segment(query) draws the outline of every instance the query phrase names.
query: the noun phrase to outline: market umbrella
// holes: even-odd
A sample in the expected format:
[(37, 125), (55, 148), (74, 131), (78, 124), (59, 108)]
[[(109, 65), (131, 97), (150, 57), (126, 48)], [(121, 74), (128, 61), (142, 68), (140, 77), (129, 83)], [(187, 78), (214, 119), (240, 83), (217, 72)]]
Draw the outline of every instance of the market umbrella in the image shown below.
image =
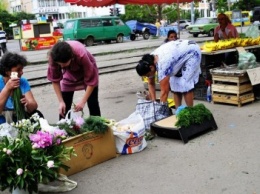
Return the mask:
[[(148, 4), (146, 5), (151, 5), (158, 4), (156, 5), (166, 4), (178, 3), (178, 22), (179, 20), (180, 19), (179, 16), (180, 16), (179, 11), (179, 3), (189, 3), (193, 1), (194, 0), (65, 0), (66, 3), (69, 3), (73, 5), (79, 5), (89, 7), (98, 7), (109, 6), (117, 4), (124, 4), (122, 5), (130, 4), (134, 4), (143, 5)], [(179, 21), (178, 23), (178, 32), (180, 38), (180, 34)]]

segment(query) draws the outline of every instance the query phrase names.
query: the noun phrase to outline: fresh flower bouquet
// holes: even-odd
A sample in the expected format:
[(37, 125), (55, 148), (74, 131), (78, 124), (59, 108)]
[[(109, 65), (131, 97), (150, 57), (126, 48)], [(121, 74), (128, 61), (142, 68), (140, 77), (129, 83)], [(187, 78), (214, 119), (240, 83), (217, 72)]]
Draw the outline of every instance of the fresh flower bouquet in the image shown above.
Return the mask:
[(14, 138), (9, 138), (5, 135), (0, 141), (0, 187), (1, 191), (8, 189), (12, 192), (16, 187), (29, 193), (38, 192), (38, 183), (46, 183), (58, 179), (60, 167), (68, 171), (68, 166), (64, 165), (64, 161), (69, 160), (74, 151), (73, 147), (67, 147), (62, 144), (62, 140), (66, 138), (67, 133), (63, 130), (49, 126), (49, 129), (41, 126), (41, 123), (45, 123), (47, 121), (34, 115), (29, 119), (16, 122), (11, 125), (17, 129), (18, 129), (18, 137)]
[(99, 116), (93, 116), (85, 117), (85, 118), (82, 116), (74, 116), (74, 117), (70, 119), (66, 118), (67, 119), (62, 119), (56, 123), (58, 124), (53, 126), (57, 126), (59, 128), (64, 129), (68, 134), (68, 136), (73, 136), (87, 132), (92, 132), (101, 134), (106, 132), (108, 130), (108, 126), (110, 126), (114, 124), (115, 122), (114, 120), (110, 120)]

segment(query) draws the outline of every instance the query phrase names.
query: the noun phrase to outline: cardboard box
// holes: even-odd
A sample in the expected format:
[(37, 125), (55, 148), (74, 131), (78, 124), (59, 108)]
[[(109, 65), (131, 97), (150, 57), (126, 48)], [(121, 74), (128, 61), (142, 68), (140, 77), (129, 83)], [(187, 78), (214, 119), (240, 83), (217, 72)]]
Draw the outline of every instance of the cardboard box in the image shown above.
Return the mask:
[(93, 132), (87, 132), (83, 134), (72, 137), (62, 142), (67, 146), (73, 146), (77, 155), (78, 156), (73, 156), (72, 155), (71, 160), (65, 162), (65, 165), (69, 166), (71, 168), (67, 171), (66, 171), (62, 169), (59, 172), (68, 176), (79, 172), (93, 166), (113, 158), (116, 157), (116, 149), (114, 136), (111, 129), (109, 128), (107, 132), (104, 134), (96, 134)]

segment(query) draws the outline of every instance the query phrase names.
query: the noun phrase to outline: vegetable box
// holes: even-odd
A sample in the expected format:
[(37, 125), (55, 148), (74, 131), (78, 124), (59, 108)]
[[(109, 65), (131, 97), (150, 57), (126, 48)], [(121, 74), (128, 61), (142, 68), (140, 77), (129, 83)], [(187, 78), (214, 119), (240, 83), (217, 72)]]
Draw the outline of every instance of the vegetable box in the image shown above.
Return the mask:
[(187, 143), (189, 139), (196, 137), (205, 133), (212, 129), (215, 130), (218, 128), (215, 121), (213, 115), (210, 120), (206, 120), (201, 124), (193, 124), (188, 127), (181, 127), (179, 128), (174, 125), (177, 121), (176, 115), (172, 115), (172, 116), (166, 118), (152, 123), (151, 126), (151, 130), (157, 134), (158, 136), (176, 139), (182, 140), (184, 142), (182, 143)]
[(61, 170), (60, 173), (68, 176), (77, 173), (95, 165), (99, 164), (113, 158), (117, 156), (114, 136), (111, 129), (109, 127), (108, 131), (103, 134), (97, 134), (93, 132), (88, 132), (69, 138), (62, 142), (67, 146), (73, 146), (77, 155), (78, 156), (72, 156), (70, 161), (66, 161), (65, 165), (69, 166), (71, 168), (67, 171)]

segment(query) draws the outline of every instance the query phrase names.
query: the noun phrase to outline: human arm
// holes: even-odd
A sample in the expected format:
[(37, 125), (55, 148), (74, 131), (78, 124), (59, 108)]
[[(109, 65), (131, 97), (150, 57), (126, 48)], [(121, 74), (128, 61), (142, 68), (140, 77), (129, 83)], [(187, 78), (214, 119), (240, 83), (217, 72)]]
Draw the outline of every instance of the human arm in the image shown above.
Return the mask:
[(30, 113), (37, 109), (38, 107), (38, 105), (31, 91), (29, 91), (25, 93), (25, 96), (24, 94), (20, 101), (24, 106), (25, 107), (27, 112)]
[(74, 109), (76, 112), (81, 111), (82, 111), (89, 97), (93, 91), (95, 87), (93, 86), (87, 86), (86, 90), (83, 96), (79, 102), (75, 105)]
[(217, 42), (219, 41), (219, 37), (218, 33), (215, 33), (214, 36), (214, 41)]
[(20, 79), (18, 78), (12, 78), (8, 80), (5, 85), (3, 89), (1, 90), (0, 95), (0, 113), (5, 109), (5, 105), (8, 98), (12, 93), (14, 89), (19, 87), (20, 85)]
[(161, 88), (160, 97), (160, 102), (167, 102), (169, 92), (170, 84), (169, 85), (170, 76), (167, 76), (163, 78), (160, 82), (160, 90)]
[(52, 84), (57, 97), (59, 102), (59, 114), (63, 117), (65, 117), (66, 107), (65, 103), (64, 102), (61, 91), (60, 82), (53, 82)]
[(148, 77), (148, 88), (150, 96), (150, 100), (154, 100), (152, 101), (156, 100), (156, 94), (155, 90), (156, 92), (155, 83), (155, 76), (151, 76), (153, 77)]

